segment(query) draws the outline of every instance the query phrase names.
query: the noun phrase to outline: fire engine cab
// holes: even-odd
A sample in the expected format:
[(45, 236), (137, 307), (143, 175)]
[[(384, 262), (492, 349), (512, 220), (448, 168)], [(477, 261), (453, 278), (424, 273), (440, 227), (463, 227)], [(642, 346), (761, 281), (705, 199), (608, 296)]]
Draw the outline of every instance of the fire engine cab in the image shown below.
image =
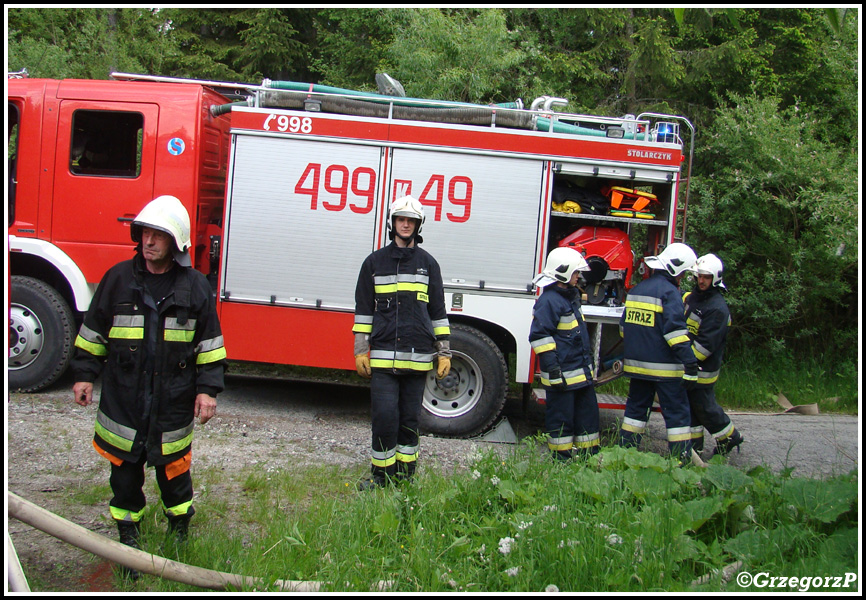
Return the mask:
[[(10, 268), (12, 277), (8, 387), (28, 391), (42, 389), (54, 382), (67, 367), (80, 316), (86, 311), (96, 286), (109, 266), (131, 257), (130, 221), (155, 196), (171, 194), (183, 201), (191, 216), (193, 266), (210, 277), (216, 296), (229, 360), (354, 369), (352, 323), (357, 272), (367, 254), (387, 244), (387, 209), (391, 201), (410, 193), (425, 206), (424, 246), (441, 264), (452, 335), (452, 372), (440, 382), (432, 373), (425, 393), (422, 429), (442, 436), (477, 436), (494, 424), (505, 403), (509, 381), (529, 390), (535, 375), (534, 355), (527, 339), (537, 290), (531, 283), (556, 245), (568, 245), (584, 253), (592, 269), (583, 279), (585, 319), (591, 324), (599, 384), (619, 375), (618, 325), (626, 293), (640, 275), (641, 258), (683, 238), (686, 202), (678, 202), (681, 187), (687, 187), (684, 147), (693, 145), (693, 129), (685, 118), (657, 113), (613, 118), (557, 113), (563, 99), (540, 97), (528, 108), (521, 101), (494, 106), (424, 100), (278, 81), (258, 85), (114, 74), (112, 81), (19, 79), (8, 80)], [(683, 144), (680, 125), (692, 131), (692, 142)]]

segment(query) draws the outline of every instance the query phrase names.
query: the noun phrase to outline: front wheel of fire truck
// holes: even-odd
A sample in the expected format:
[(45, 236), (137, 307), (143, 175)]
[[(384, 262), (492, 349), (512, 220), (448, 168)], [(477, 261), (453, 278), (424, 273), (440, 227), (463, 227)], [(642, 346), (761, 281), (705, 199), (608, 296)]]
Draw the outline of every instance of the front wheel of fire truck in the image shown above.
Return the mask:
[(27, 392), (38, 391), (51, 385), (62, 375), (68, 366), (72, 356), (75, 328), (74, 316), (68, 304), (59, 293), (46, 283), (31, 277), (13, 276), (10, 300), (8, 371), (9, 389)]
[(502, 353), (489, 337), (476, 329), (462, 325), (456, 324), (451, 326), (450, 346), (452, 351), (451, 372), (444, 378), (438, 381), (435, 368), (428, 375), (424, 394), (423, 407), (419, 419), (421, 430), (426, 433), (449, 437), (471, 437), (484, 432), (492, 425), (501, 412), (506, 400), (507, 382), (507, 367)]

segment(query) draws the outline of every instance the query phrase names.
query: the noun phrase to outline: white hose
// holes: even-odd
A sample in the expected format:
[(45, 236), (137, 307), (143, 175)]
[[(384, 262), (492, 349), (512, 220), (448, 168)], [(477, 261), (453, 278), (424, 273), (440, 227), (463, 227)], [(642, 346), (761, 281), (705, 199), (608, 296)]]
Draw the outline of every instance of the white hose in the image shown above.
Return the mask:
[[(213, 590), (265, 589), (268, 584), (262, 579), (211, 570), (174, 561), (133, 548), (101, 536), (8, 492), (8, 515), (79, 548), (106, 559), (141, 572), (162, 577), (173, 581)], [(323, 584), (319, 582), (308, 581), (278, 580), (272, 584), (282, 591), (303, 592), (318, 592)], [(390, 582), (379, 582), (377, 589), (384, 590), (390, 587)]]
[(10, 537), (7, 530), (6, 539), (6, 545), (7, 549), (6, 554), (8, 558), (8, 582), (9, 586), (8, 590), (11, 592), (28, 593), (31, 591), (25, 577)]

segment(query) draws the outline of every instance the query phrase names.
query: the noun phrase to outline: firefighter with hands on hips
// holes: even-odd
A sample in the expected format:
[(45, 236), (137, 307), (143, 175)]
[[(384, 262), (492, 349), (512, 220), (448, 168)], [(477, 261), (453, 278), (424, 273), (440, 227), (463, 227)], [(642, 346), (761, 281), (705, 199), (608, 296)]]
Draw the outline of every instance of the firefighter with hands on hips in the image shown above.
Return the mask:
[(698, 365), (688, 333), (681, 294), (678, 288), (679, 282), (686, 273), (693, 272), (697, 256), (690, 247), (681, 243), (671, 243), (657, 256), (645, 257), (645, 264), (654, 271), (651, 276), (634, 286), (628, 293), (619, 329), (624, 341), (624, 374), (631, 378), (619, 442), (620, 446), (638, 446), (646, 429), (654, 397), (657, 393), (666, 428), (670, 454), (684, 462), (691, 452), (691, 418), (687, 391), (696, 385), (698, 377)]
[[(131, 238), (138, 243), (135, 256), (110, 268), (100, 282), (75, 342), (77, 350), (71, 366), (74, 374), (73, 401), (85, 407), (93, 402), (93, 382), (102, 373), (102, 385), (95, 425), (94, 449), (111, 463), (110, 481), (113, 497), (109, 503), (110, 514), (117, 524), (121, 543), (139, 548), (140, 526), (146, 503), (143, 487), (146, 466), (154, 466), (164, 512), (168, 519), (168, 536), (177, 543), (185, 540), (193, 513), (193, 489), (190, 471), (194, 418), (204, 424), (216, 413), (216, 395), (223, 390), (226, 353), (215, 304), (215, 296), (205, 276), (190, 267), (190, 220), (186, 209), (175, 196), (160, 196), (146, 205), (131, 224)], [(137, 579), (138, 572), (124, 568), (124, 573)]]
[(536, 279), (536, 284), (545, 288), (534, 305), (529, 340), (538, 360), (542, 385), (546, 391), (545, 429), (548, 436), (548, 447), (555, 458), (560, 460), (593, 455), (599, 451), (599, 412), (593, 379), (594, 367), (587, 327), (581, 311), (580, 294), (577, 285), (580, 272), (590, 270), (581, 253), (571, 247), (555, 248), (549, 253), (544, 270)]
[(744, 442), (743, 436), (734, 426), (729, 417), (717, 403), (714, 392), (714, 386), (719, 377), (728, 329), (731, 323), (730, 311), (721, 293), (726, 287), (722, 281), (723, 263), (715, 254), (706, 254), (697, 259), (696, 289), (683, 295), (686, 319), (690, 338), (699, 367), (697, 385), (688, 392), (691, 413), (692, 445), (696, 452), (703, 452), (704, 426), (717, 441), (713, 456), (720, 454), (726, 455)]
[(451, 371), (450, 328), (445, 304), (443, 284), (439, 264), (430, 254), (418, 246), (422, 241), (420, 234), (424, 220), (423, 205), (412, 196), (404, 196), (390, 204), (387, 225), (392, 243), (368, 255), (361, 267), (355, 292), (354, 349), (357, 373), (371, 380), (372, 431), (372, 477), (361, 482), (360, 490), (385, 486), (391, 479), (409, 481), (415, 473), (419, 451), (419, 418), (427, 376), (435, 368), (437, 377), (442, 380)]

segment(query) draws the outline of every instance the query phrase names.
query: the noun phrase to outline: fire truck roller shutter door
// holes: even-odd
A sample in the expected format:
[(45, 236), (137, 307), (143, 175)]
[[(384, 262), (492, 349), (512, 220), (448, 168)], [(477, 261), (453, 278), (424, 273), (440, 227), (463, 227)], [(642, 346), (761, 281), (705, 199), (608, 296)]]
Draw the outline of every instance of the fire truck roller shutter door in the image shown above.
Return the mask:
[(500, 350), (489, 337), (477, 329), (459, 324), (451, 324), (450, 344), (452, 355), (450, 373), (441, 380), (437, 379), (435, 369), (428, 373), (419, 423), (422, 432), (449, 437), (471, 437), (481, 434), (492, 426), (500, 414), (505, 403), (508, 379), (506, 362)]

